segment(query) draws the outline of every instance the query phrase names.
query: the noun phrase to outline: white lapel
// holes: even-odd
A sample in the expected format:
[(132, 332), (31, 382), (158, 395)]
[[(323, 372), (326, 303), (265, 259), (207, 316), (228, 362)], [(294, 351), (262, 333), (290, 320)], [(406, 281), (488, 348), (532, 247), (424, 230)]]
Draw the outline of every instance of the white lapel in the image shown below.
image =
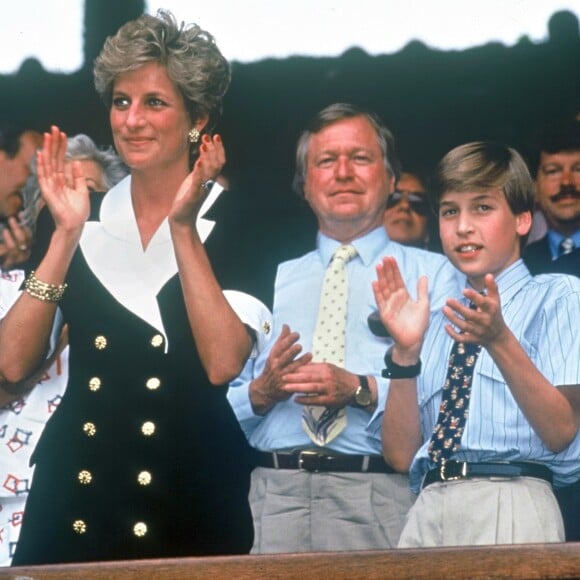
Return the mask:
[[(155, 328), (164, 335), (167, 345), (167, 338), (157, 300), (158, 293), (171, 277), (177, 273), (177, 266), (167, 219), (163, 221), (151, 240), (147, 248), (143, 251), (132, 204), (130, 191), (131, 179), (129, 175), (107, 193), (102, 202), (98, 222), (87, 222), (80, 241), (80, 248), (91, 270), (107, 290), (125, 307)], [(202, 241), (205, 241), (216, 223), (199, 216), (196, 225)], [(215, 184), (200, 212), (200, 216), (205, 214), (224, 189)]]

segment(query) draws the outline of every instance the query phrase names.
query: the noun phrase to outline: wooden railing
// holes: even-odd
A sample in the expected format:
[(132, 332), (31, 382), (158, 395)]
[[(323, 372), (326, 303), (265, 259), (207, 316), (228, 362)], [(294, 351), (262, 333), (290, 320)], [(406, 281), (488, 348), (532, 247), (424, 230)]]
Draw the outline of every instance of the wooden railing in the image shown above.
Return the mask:
[(366, 552), (319, 553), (226, 557), (170, 559), (90, 563), (28, 567), (0, 568), (0, 579), (23, 580), (58, 580), (84, 578), (93, 580), (132, 579), (178, 580), (201, 579), (254, 580), (288, 578), (326, 580), (345, 579), (435, 579), (496, 578), (523, 579), (580, 578), (580, 543), (540, 544), (513, 546), (499, 546), (394, 550)]

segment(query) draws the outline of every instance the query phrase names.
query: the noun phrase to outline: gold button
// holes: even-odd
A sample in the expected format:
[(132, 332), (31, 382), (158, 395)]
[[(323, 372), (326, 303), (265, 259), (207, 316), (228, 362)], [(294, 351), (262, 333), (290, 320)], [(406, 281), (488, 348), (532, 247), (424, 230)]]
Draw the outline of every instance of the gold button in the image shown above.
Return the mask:
[(100, 378), (96, 377), (92, 377), (89, 381), (89, 389), (94, 392), (95, 392), (99, 390), (101, 386), (101, 382)]
[(151, 338), (150, 343), (154, 348), (156, 348), (160, 347), (163, 343), (163, 336), (159, 334), (156, 334)]
[(75, 533), (79, 534), (83, 534), (87, 531), (87, 527), (85, 522), (84, 521), (79, 519), (74, 521), (72, 526)]
[(263, 324), (263, 330), (266, 335), (270, 333), (271, 329), (271, 326), (269, 322), (267, 321), (266, 320)]
[(150, 472), (146, 471), (142, 471), (138, 474), (137, 479), (138, 483), (143, 486), (149, 486), (152, 480), (152, 476)]
[(150, 421), (147, 421), (142, 424), (141, 430), (144, 436), (150, 436), (154, 434), (156, 427), (154, 422)]
[(147, 525), (143, 522), (139, 522), (134, 525), (133, 530), (134, 535), (138, 537), (142, 537), (146, 535), (147, 531)]
[(155, 377), (152, 377), (148, 379), (146, 383), (146, 387), (150, 390), (154, 390), (158, 389), (161, 384), (161, 382), (159, 378)]
[(89, 437), (93, 437), (96, 433), (96, 427), (94, 423), (90, 422), (86, 422), (83, 426), (83, 432)]
[(92, 479), (92, 475), (90, 471), (86, 470), (83, 470), (79, 472), (78, 477), (79, 482), (83, 485), (87, 485), (91, 483)]
[(105, 336), (100, 335), (95, 338), (94, 342), (95, 346), (98, 350), (102, 350), (106, 348), (107, 344), (107, 340)]

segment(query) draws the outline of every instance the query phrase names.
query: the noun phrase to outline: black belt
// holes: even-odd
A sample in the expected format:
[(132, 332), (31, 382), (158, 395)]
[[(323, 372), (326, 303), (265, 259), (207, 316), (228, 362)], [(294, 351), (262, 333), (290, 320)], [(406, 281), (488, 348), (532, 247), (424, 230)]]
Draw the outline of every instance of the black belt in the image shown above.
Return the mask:
[(257, 465), (261, 467), (280, 469), (292, 469), (313, 472), (341, 472), (396, 473), (384, 460), (381, 456), (334, 454), (323, 453), (315, 450), (304, 450), (291, 453), (265, 452), (261, 451), (257, 452)]
[(433, 483), (480, 477), (532, 477), (542, 479), (552, 484), (552, 474), (550, 469), (542, 464), (530, 462), (484, 462), (480, 463), (472, 462), (460, 462), (451, 460), (446, 462), (440, 467), (430, 470), (425, 477), (422, 486), (423, 488)]

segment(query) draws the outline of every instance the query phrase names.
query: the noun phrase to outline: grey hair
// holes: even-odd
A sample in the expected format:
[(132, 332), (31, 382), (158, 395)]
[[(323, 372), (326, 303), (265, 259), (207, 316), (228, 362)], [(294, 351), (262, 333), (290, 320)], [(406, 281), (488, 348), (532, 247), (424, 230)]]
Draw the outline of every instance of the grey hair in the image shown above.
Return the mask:
[(88, 160), (93, 161), (99, 165), (103, 173), (103, 180), (107, 190), (111, 188), (129, 173), (128, 167), (123, 162), (111, 146), (105, 149), (99, 148), (91, 138), (86, 135), (81, 133), (71, 137), (67, 141), (66, 160)]
[(382, 152), (384, 164), (388, 173), (398, 181), (401, 170), (401, 165), (396, 152), (394, 136), (378, 116), (374, 113), (361, 109), (354, 105), (346, 103), (335, 103), (323, 109), (314, 116), (300, 135), (297, 144), (296, 152), (295, 173), (292, 186), (295, 192), (300, 196), (304, 196), (304, 186), (307, 168), (307, 160), (311, 137), (331, 125), (341, 120), (359, 117), (365, 118), (372, 126), (377, 136), (377, 140)]
[(206, 131), (211, 130), (221, 113), (222, 100), (229, 86), (231, 75), (230, 65), (219, 50), (212, 35), (195, 24), (179, 25), (171, 12), (159, 9), (156, 16), (145, 14), (123, 25), (116, 34), (107, 39), (101, 52), (95, 61), (94, 72), (95, 87), (102, 100), (110, 109), (115, 80), (121, 75), (133, 71), (150, 62), (158, 62), (166, 68), (169, 77), (183, 96), (186, 108), (192, 121), (207, 115), (209, 119)]

